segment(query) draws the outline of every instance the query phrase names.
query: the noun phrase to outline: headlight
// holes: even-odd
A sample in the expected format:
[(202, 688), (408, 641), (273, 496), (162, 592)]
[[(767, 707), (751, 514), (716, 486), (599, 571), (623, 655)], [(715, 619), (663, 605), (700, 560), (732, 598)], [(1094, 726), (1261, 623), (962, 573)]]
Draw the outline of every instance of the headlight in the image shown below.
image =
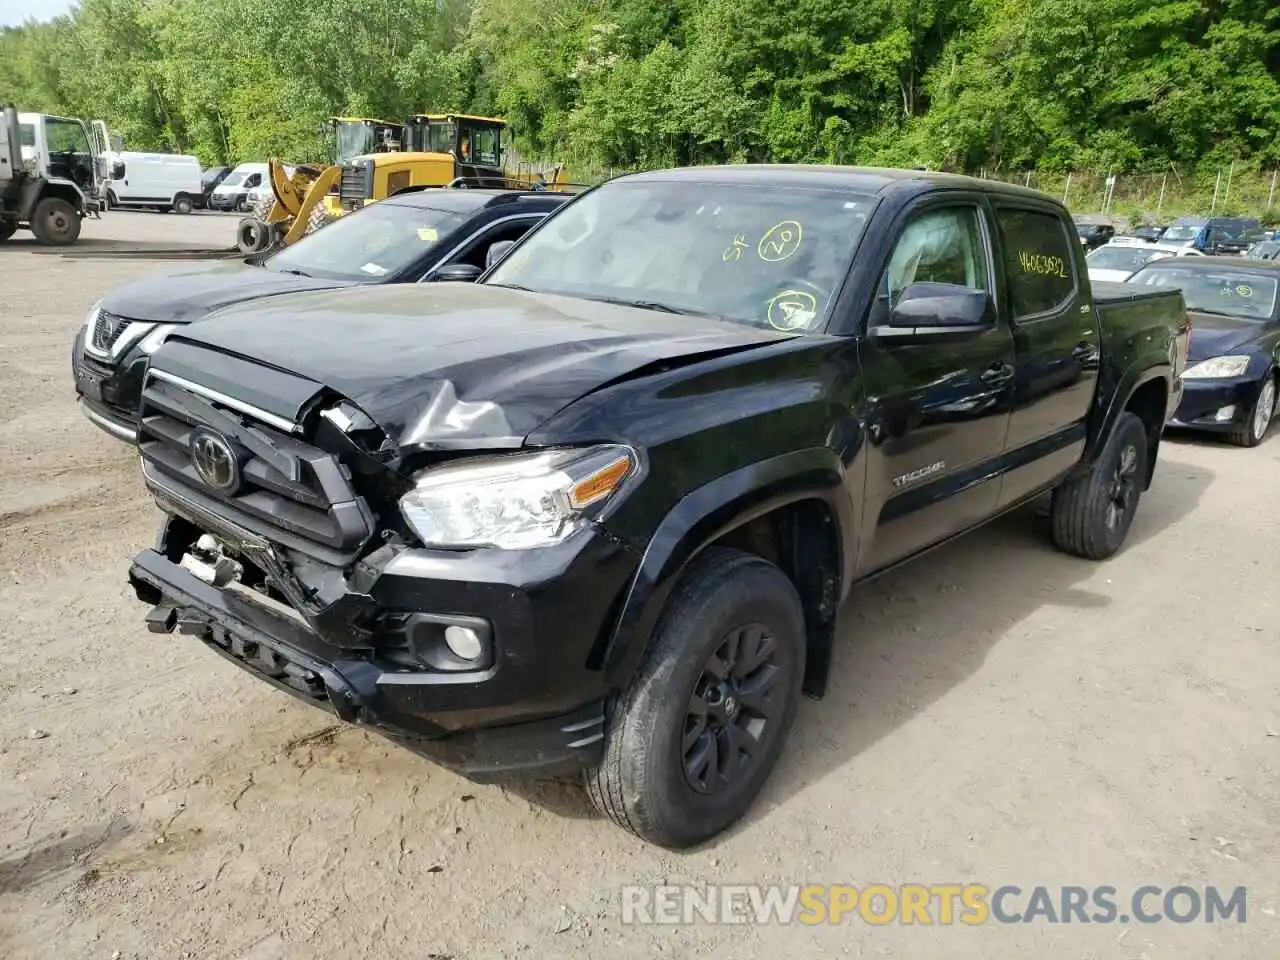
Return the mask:
[(584, 449), (554, 450), (489, 458), (424, 470), (415, 477), (415, 487), (400, 500), (401, 513), (426, 546), (446, 547), (528, 549), (562, 542), (586, 525), (638, 467), (633, 453), (627, 447), (610, 445)]
[(179, 325), (175, 324), (162, 324), (157, 326), (141, 340), (138, 346), (139, 350), (148, 355), (154, 352)]
[(1213, 379), (1238, 377), (1245, 374), (1251, 358), (1247, 356), (1227, 356), (1209, 359), (1198, 363), (1188, 368), (1182, 375), (1183, 379)]
[(90, 306), (83, 328), (84, 343), (87, 348), (92, 343), (93, 331), (101, 311), (101, 299)]

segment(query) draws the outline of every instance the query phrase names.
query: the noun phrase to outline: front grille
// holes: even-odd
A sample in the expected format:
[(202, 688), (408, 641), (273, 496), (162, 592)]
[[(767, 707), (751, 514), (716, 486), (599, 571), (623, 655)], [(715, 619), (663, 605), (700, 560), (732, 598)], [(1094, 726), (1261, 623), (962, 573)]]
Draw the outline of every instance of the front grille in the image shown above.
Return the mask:
[[(373, 517), (365, 501), (353, 488), (349, 471), (337, 456), (260, 420), (226, 408), (192, 390), (152, 375), (144, 387), (140, 411), (139, 447), (146, 474), (153, 483), (189, 507), (291, 549), (295, 549), (332, 564), (344, 564), (358, 553), (373, 533)], [(236, 462), (239, 482), (228, 488), (211, 485), (207, 457), (203, 476), (192, 441), (211, 433), (224, 444)]]
[(339, 196), (343, 201), (352, 200), (363, 200), (372, 197), (372, 179), (373, 169), (371, 164), (357, 162), (345, 164), (342, 169), (339, 185)]
[(99, 310), (92, 329), (90, 343), (95, 350), (105, 354), (109, 352), (128, 327), (131, 321), (103, 310)]

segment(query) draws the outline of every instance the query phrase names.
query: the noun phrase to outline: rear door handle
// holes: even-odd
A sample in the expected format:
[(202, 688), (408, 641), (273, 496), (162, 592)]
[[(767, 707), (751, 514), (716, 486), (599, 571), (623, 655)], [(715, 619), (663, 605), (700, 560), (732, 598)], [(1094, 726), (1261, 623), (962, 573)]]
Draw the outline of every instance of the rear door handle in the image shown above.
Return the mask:
[(1014, 374), (1014, 370), (1011, 365), (1003, 363), (997, 363), (988, 368), (980, 375), (980, 379), (986, 384), (991, 385), (1001, 384), (1011, 379)]

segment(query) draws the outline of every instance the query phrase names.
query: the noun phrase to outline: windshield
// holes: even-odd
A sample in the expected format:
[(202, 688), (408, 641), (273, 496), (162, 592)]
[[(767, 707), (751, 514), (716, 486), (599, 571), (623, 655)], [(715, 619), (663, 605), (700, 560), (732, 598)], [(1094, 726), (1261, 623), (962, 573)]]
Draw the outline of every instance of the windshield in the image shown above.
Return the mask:
[(1131, 278), (1130, 282), (1156, 286), (1181, 288), (1188, 311), (1222, 315), (1255, 321), (1267, 321), (1271, 316), (1275, 307), (1279, 284), (1276, 279), (1249, 273), (1220, 270), (1201, 270), (1168, 267), (1149, 269)]
[(241, 170), (234, 170), (223, 180), (220, 186), (227, 187), (239, 186), (246, 178), (249, 172)]
[(613, 301), (708, 316), (788, 331), (819, 331), (825, 327), (827, 308), (874, 204), (873, 197), (833, 190), (772, 188), (756, 183), (725, 183), (650, 180), (614, 181), (580, 197), (554, 215), (494, 270), (486, 282), (548, 293)]
[(1162, 240), (1171, 241), (1189, 241), (1196, 238), (1203, 226), (1201, 223), (1175, 223), (1162, 235)]
[(1132, 273), (1154, 260), (1169, 254), (1140, 247), (1120, 245), (1116, 246), (1108, 245), (1100, 248), (1088, 255), (1087, 262), (1090, 267), (1111, 270), (1126, 270)]
[(45, 120), (45, 130), (50, 154), (67, 153), (90, 155), (90, 147), (86, 130), (79, 121), (59, 119), (50, 117)]
[(376, 145), (375, 131), (369, 124), (348, 122), (335, 124), (334, 164), (342, 164), (357, 156), (372, 153)]
[(382, 202), (343, 216), (271, 257), (263, 266), (270, 271), (299, 273), (306, 276), (327, 279), (361, 281), (375, 280), (400, 271), (434, 248), (439, 240), (465, 220), (469, 214)]

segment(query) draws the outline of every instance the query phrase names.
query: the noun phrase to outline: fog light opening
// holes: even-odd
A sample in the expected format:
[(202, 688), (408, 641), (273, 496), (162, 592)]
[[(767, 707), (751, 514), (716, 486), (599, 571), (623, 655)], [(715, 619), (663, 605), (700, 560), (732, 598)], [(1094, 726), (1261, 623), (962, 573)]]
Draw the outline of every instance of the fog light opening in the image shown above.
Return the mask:
[(463, 660), (470, 661), (475, 661), (480, 659), (484, 652), (484, 645), (482, 639), (476, 631), (470, 628), (456, 625), (446, 627), (445, 634), (445, 642), (453, 654)]
[(1235, 416), (1236, 410), (1236, 405), (1229, 405), (1221, 408), (1214, 414), (1214, 419), (1219, 422), (1225, 422), (1229, 421)]

